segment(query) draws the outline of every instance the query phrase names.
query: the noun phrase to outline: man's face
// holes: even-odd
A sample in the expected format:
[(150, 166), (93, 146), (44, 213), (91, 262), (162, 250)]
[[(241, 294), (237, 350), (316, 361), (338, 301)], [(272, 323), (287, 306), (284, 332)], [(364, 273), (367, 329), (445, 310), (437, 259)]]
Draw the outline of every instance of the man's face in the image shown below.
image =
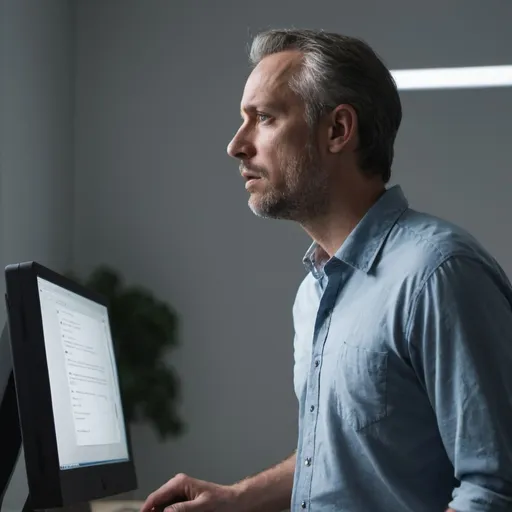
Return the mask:
[(249, 205), (254, 213), (263, 217), (305, 221), (321, 213), (327, 207), (328, 174), (322, 167), (318, 151), (318, 145), (314, 134), (306, 122), (304, 101), (289, 88), (288, 81), (300, 67), (300, 55), (295, 52), (283, 52), (265, 57), (256, 67), (247, 80), (241, 104), (242, 125), (228, 147), (229, 155), (240, 160), (240, 170), (246, 181), (246, 188), (250, 194)]

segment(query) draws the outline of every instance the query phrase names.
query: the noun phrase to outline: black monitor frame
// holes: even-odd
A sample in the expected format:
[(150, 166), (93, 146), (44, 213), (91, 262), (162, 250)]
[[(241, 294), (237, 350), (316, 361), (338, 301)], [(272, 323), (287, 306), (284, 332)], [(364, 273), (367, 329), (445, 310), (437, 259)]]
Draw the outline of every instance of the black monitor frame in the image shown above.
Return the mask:
[(6, 288), (6, 299), (11, 348), (13, 373), (20, 427), (25, 459), (31, 507), (35, 509), (57, 508), (114, 495), (136, 489), (137, 483), (128, 426), (124, 417), (129, 460), (111, 463), (61, 470), (58, 457), (57, 443), (43, 329), (42, 317), (37, 278), (42, 278), (69, 291), (108, 307), (106, 299), (93, 291), (35, 262), (8, 265), (5, 270)]

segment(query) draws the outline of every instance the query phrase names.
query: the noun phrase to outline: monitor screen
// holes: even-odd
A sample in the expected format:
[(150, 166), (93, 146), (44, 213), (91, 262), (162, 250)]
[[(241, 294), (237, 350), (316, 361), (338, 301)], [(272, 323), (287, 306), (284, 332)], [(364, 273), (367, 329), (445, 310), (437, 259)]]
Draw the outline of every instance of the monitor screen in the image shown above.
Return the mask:
[[(16, 432), (21, 434), (29, 490), (30, 506), (34, 509), (52, 509), (107, 497), (136, 489), (137, 482), (130, 441), (130, 433), (125, 421), (122, 391), (119, 380), (115, 346), (112, 339), (108, 300), (100, 294), (36, 262), (25, 262), (6, 266), (5, 275), (10, 348), (12, 357), (12, 370), (2, 402), (15, 403), (16, 407), (0, 409), (0, 430), (13, 433), (9, 441), (14, 447)], [(11, 470), (12, 457), (7, 460), (0, 456), (0, 487), (4, 487), (1, 476)], [(0, 454), (5, 451), (0, 438)]]
[(65, 470), (81, 466), (128, 461), (128, 449), (117, 374), (107, 310), (104, 306), (37, 276), (43, 329), (60, 468)]

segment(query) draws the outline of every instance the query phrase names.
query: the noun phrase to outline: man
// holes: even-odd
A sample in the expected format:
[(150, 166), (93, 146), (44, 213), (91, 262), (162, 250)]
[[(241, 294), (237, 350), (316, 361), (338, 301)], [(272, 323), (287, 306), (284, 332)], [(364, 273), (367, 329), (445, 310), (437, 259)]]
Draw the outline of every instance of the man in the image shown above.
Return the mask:
[(179, 501), (167, 511), (278, 511), (289, 507), (293, 510), (365, 512), (512, 511), (512, 288), (496, 261), (469, 235), (456, 226), (410, 209), (400, 187), (387, 188), (393, 157), (393, 146), (401, 119), (400, 99), (389, 72), (369, 47), (359, 40), (334, 34), (303, 30), (276, 30), (258, 35), (250, 51), (254, 68), (247, 81), (242, 100), (242, 125), (227, 149), (238, 161), (250, 195), (249, 206), (258, 216), (298, 221), (314, 241), (303, 260), (309, 272), (299, 288), (293, 310), (295, 333), (294, 385), (300, 407), (299, 439), (296, 453), (276, 467), (228, 487), (178, 475), (148, 497), (144, 512)]

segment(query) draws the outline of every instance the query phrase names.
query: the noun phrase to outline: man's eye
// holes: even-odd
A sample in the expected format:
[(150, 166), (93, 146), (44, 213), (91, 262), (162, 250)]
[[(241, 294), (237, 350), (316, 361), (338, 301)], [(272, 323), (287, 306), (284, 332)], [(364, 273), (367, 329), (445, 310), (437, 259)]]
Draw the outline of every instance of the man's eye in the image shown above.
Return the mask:
[(262, 113), (258, 113), (256, 117), (257, 117), (258, 121), (258, 122), (263, 123), (267, 122), (270, 120), (270, 116), (267, 115)]

